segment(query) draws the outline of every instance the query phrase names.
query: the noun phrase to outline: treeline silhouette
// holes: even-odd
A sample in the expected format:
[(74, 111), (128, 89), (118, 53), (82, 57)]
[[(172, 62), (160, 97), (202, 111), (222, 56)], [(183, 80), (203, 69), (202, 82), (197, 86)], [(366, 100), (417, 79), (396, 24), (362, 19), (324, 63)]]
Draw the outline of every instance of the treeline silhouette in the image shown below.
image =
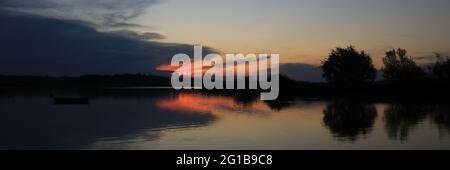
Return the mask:
[[(357, 50), (354, 46), (349, 46), (345, 48), (339, 48), (333, 49), (328, 57), (322, 62), (321, 67), (326, 83), (318, 83), (295, 81), (285, 76), (281, 75), (280, 80), (280, 93), (279, 100), (272, 103), (274, 106), (283, 105), (282, 103), (275, 103), (283, 100), (287, 101), (297, 97), (308, 98), (320, 98), (325, 99), (329, 98), (350, 97), (354, 97), (372, 99), (380, 99), (417, 98), (440, 99), (445, 98), (450, 95), (448, 88), (450, 84), (450, 59), (439, 54), (436, 54), (436, 63), (427, 67), (421, 67), (408, 55), (406, 50), (400, 48), (387, 51), (382, 60), (384, 65), (381, 71), (384, 79), (377, 80), (377, 69), (374, 67), (372, 59), (368, 53)], [(14, 76), (0, 75), (0, 88), (90, 88), (113, 87), (171, 86), (169, 77), (141, 74), (121, 74), (117, 75), (87, 75), (76, 77), (63, 76), (61, 77), (39, 76)], [(241, 90), (219, 90), (207, 91), (207, 93), (215, 93), (242, 96), (243, 101), (250, 100), (260, 94), (260, 90), (251, 90), (247, 89)], [(248, 78), (246, 78), (247, 86), (248, 87)]]
[[(450, 58), (436, 54), (436, 63), (425, 67), (421, 67), (414, 61), (412, 57), (407, 55), (407, 50), (399, 48), (387, 51), (383, 59), (383, 66), (381, 70), (383, 79), (377, 79), (377, 71), (369, 54), (363, 51), (358, 51), (354, 46), (349, 46), (345, 48), (339, 47), (331, 51), (327, 59), (323, 61), (321, 67), (324, 79), (328, 81), (324, 83), (318, 83), (298, 81), (293, 80), (286, 76), (280, 75), (280, 94), (278, 100), (266, 102), (275, 110), (279, 110), (288, 105), (290, 101), (296, 98), (330, 99), (341, 98), (356, 98), (368, 101), (379, 101), (418, 100), (434, 100), (438, 101), (449, 98), (450, 94), (448, 87), (450, 87)], [(204, 91), (209, 93), (234, 96), (243, 101), (251, 101), (256, 98), (260, 94), (260, 90), (247, 90), (222, 90)]]
[(45, 89), (52, 88), (92, 88), (115, 87), (123, 87), (146, 86), (170, 86), (170, 79), (160, 76), (141, 74), (119, 74), (115, 75), (87, 75), (75, 77), (65, 76), (58, 77), (44, 76), (20, 76), (0, 75), (0, 88), (41, 88)]
[(445, 97), (450, 95), (448, 88), (450, 84), (450, 61), (449, 57), (443, 57), (439, 54), (436, 54), (436, 63), (427, 67), (421, 67), (414, 61), (412, 57), (407, 55), (407, 50), (399, 48), (387, 51), (383, 59), (384, 67), (380, 70), (383, 74), (383, 79), (377, 81), (376, 77), (377, 71), (374, 66), (370, 55), (363, 51), (358, 51), (352, 45), (345, 48), (339, 48), (334, 49), (320, 67), (323, 72), (323, 76), (328, 83), (314, 83), (300, 82), (296, 91), (297, 95), (305, 97), (350, 97), (379, 98), (387, 99), (391, 98), (428, 97)]
[[(363, 51), (358, 51), (353, 46), (349, 46), (346, 48), (337, 48), (332, 51), (326, 60), (322, 62), (321, 68), (323, 71), (323, 77), (330, 83), (336, 85), (355, 86), (363, 84), (369, 84), (374, 82), (376, 78), (376, 70), (372, 62), (371, 56)], [(450, 61), (449, 57), (442, 57), (441, 55), (436, 53), (436, 63), (433, 65), (428, 67), (428, 70), (419, 66), (415, 62), (412, 57), (407, 55), (407, 50), (399, 48), (399, 49), (388, 50), (382, 60), (384, 65), (381, 71), (383, 72), (383, 76), (386, 82), (405, 83), (412, 83), (425, 80), (429, 80), (450, 81)]]

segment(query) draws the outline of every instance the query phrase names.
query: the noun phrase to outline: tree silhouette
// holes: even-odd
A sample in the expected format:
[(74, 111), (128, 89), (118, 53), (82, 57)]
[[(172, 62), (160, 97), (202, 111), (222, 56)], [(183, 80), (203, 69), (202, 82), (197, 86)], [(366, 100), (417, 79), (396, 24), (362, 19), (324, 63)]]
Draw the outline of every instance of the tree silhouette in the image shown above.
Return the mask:
[(407, 51), (404, 49), (400, 48), (396, 50), (394, 49), (390, 51), (386, 52), (386, 56), (383, 59), (384, 68), (383, 69), (383, 75), (387, 80), (394, 81), (404, 82), (407, 81), (413, 81), (424, 78), (425, 74), (425, 73), (422, 68), (421, 68), (413, 61), (412, 57), (408, 56), (407, 55)]
[(434, 77), (443, 80), (449, 80), (450, 78), (450, 60), (448, 56), (446, 57), (441, 56), (441, 55), (436, 53), (436, 55), (437, 61), (435, 65), (431, 67), (431, 71)]
[(372, 60), (369, 55), (363, 51), (359, 52), (352, 46), (345, 48), (341, 48), (339, 47), (333, 50), (332, 51), (327, 59), (322, 63), (321, 68), (323, 71), (323, 77), (329, 82), (335, 84), (355, 85), (360, 84), (369, 83), (374, 81), (376, 77), (376, 70), (373, 65)]

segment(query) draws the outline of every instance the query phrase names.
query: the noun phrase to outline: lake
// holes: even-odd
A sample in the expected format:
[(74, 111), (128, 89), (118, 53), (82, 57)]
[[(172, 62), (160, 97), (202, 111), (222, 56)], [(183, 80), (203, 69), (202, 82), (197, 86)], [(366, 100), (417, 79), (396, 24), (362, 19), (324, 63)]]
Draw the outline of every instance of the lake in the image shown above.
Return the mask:
[[(55, 92), (16, 92), (0, 93), (0, 149), (132, 149), (156, 150), (163, 149), (175, 150), (180, 149), (258, 149), (269, 150), (276, 149), (287, 150), (320, 149), (450, 149), (450, 104), (440, 103), (425, 104), (418, 102), (369, 102), (339, 99), (329, 101), (296, 99), (280, 103), (266, 102), (257, 99), (239, 98), (228, 95), (182, 92), (158, 89), (141, 92), (84, 93), (59, 91)], [(89, 96), (89, 104), (79, 105), (54, 105), (54, 96)]]

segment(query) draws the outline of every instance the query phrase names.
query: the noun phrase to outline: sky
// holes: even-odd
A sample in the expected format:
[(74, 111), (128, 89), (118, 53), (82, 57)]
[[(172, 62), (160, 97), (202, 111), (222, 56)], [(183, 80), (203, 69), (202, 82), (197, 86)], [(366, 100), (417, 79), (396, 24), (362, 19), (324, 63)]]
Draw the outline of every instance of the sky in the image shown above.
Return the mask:
[[(0, 2), (0, 22), (3, 22), (0, 31), (2, 52), (0, 74), (70, 74), (141, 72), (150, 72), (162, 64), (169, 64), (173, 54), (180, 52), (189, 52), (193, 50), (192, 44), (204, 45), (207, 52), (232, 53), (279, 53), (281, 62), (289, 67), (286, 71), (297, 72), (298, 77), (308, 80), (319, 80), (320, 71), (315, 67), (321, 63), (333, 48), (354, 45), (357, 49), (364, 50), (371, 55), (377, 68), (382, 68), (381, 59), (386, 51), (395, 48), (405, 48), (420, 63), (426, 63), (433, 59), (433, 51), (447, 55), (450, 51), (450, 1), (446, 0), (271, 0), (84, 0), (29, 0), (25, 1), (4, 0)], [(33, 53), (27, 53), (20, 49), (34, 49)], [(28, 65), (22, 61), (33, 61)], [(57, 66), (56, 70), (49, 69)]]
[(387, 50), (400, 47), (409, 50), (411, 55), (418, 57), (428, 56), (435, 52), (446, 53), (450, 51), (450, 0), (376, 0), (236, 0), (168, 0), (160, 4), (150, 7), (149, 11), (135, 20), (141, 24), (151, 26), (160, 33), (168, 37), (164, 41), (207, 45), (219, 49), (225, 53), (249, 53), (270, 52), (282, 54), (282, 62), (294, 63), (299, 62), (318, 65), (322, 59), (326, 57), (332, 48), (339, 46), (355, 45), (357, 48), (367, 50), (374, 58), (375, 63), (378, 67), (382, 64), (380, 59)]

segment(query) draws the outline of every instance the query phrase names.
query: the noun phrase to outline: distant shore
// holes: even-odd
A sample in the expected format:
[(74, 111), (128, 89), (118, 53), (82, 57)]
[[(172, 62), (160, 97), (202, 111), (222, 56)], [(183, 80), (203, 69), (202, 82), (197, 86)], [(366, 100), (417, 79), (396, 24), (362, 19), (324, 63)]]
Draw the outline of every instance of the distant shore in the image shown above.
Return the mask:
[[(450, 82), (445, 82), (433, 80), (426, 80), (414, 82), (403, 82), (399, 83), (382, 81), (378, 81), (370, 84), (354, 86), (339, 86), (327, 83), (315, 83), (295, 81), (281, 75), (280, 82), (280, 93), (279, 100), (290, 100), (296, 98), (313, 98), (322, 99), (345, 98), (355, 98), (367, 100), (386, 100), (409, 99), (438, 100), (446, 100), (450, 96)], [(4, 76), (0, 75), (0, 93), (10, 91), (49, 90), (63, 90), (104, 91), (132, 91), (136, 92), (149, 91), (160, 91), (173, 90), (168, 77), (138, 74), (123, 74), (121, 75), (91, 75), (76, 77), (59, 77), (37, 76)], [(254, 97), (258, 95), (260, 90), (200, 90), (205, 93), (238, 96)], [(184, 92), (195, 91), (193, 90), (181, 90)]]

